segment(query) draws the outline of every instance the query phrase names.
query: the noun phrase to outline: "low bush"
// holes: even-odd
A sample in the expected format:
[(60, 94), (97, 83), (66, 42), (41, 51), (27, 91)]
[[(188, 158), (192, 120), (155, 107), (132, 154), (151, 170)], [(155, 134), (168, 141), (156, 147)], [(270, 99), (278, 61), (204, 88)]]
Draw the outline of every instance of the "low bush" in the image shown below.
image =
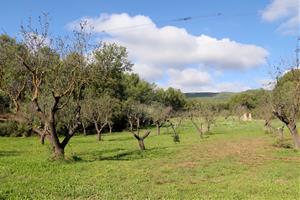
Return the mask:
[(10, 137), (8, 136), (18, 137), (23, 136), (27, 137), (31, 135), (31, 132), (29, 127), (23, 124), (19, 124), (15, 122), (3, 122), (5, 123), (0, 123), (0, 136), (5, 136)]

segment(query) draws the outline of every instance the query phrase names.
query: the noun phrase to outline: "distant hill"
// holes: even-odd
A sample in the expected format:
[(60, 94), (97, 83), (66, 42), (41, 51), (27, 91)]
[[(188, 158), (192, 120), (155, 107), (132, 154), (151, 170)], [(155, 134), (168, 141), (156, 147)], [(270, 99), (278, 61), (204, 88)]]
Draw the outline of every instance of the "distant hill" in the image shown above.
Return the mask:
[(185, 93), (186, 97), (189, 98), (195, 98), (208, 99), (225, 100), (229, 100), (232, 96), (236, 94), (237, 93), (229, 92), (222, 92), (218, 93), (210, 92), (197, 92), (195, 93)]
[(206, 92), (198, 92), (196, 93), (185, 93), (186, 97), (191, 98), (206, 97), (214, 97), (218, 95), (219, 94), (221, 93)]

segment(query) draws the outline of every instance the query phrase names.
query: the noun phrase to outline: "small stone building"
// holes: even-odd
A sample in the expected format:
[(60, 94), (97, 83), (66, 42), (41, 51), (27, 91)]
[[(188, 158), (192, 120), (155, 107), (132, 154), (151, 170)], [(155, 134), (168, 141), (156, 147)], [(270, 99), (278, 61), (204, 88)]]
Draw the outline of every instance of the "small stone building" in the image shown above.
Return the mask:
[(246, 113), (245, 112), (242, 118), (243, 121), (251, 121), (252, 119), (252, 114), (249, 112)]

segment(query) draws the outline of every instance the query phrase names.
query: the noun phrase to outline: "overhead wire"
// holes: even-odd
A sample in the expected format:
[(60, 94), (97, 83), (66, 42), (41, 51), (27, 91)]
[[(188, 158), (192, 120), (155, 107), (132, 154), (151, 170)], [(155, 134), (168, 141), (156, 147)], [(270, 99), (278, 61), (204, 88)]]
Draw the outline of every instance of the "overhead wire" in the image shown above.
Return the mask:
[(157, 24), (164, 24), (171, 23), (169, 24), (180, 23), (188, 23), (194, 21), (200, 21), (224, 19), (227, 19), (235, 17), (241, 17), (257, 15), (259, 13), (257, 12), (239, 13), (228, 15), (227, 15), (220, 12), (218, 13), (211, 14), (207, 15), (195, 16), (190, 16), (178, 18), (176, 18), (168, 20), (163, 20), (149, 23), (141, 24), (130, 26), (124, 26), (106, 29), (104, 29), (100, 32), (104, 33), (113, 32), (118, 32), (129, 31), (141, 28), (146, 28), (144, 27), (151, 26)]
[(142, 24), (135, 25), (129, 26), (124, 26), (112, 28), (106, 29), (104, 29), (100, 32), (113, 32), (117, 31), (118, 32), (123, 30), (127, 31), (126, 30), (134, 29), (147, 26), (150, 26), (154, 24), (172, 23), (187, 21), (189, 21), (195, 19), (204, 18), (215, 17), (221, 15), (221, 13), (217, 13), (217, 14), (204, 15), (202, 16), (192, 17), (188, 16), (188, 17), (177, 18), (168, 20), (162, 20), (154, 22)]

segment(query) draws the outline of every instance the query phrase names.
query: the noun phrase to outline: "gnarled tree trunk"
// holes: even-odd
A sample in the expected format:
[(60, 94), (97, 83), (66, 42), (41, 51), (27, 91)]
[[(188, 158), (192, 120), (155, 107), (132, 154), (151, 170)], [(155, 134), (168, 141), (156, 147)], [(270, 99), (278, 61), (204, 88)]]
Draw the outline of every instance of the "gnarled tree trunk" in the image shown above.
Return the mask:
[(108, 123), (109, 131), (110, 135), (112, 132), (112, 124), (110, 123)]
[(86, 130), (86, 125), (83, 121), (81, 124), (82, 124), (83, 132), (84, 135), (86, 136), (87, 135)]
[(271, 124), (270, 120), (266, 119), (264, 125), (265, 129), (266, 128), (265, 132), (269, 133), (273, 133), (274, 131), (274, 129)]
[(203, 138), (203, 133), (204, 135), (203, 130), (203, 126), (202, 122), (200, 126), (202, 127), (199, 127), (195, 121), (191, 118), (191, 121), (196, 128), (201, 138)]
[(97, 122), (94, 122), (95, 127), (97, 134), (97, 140), (100, 141), (102, 140), (102, 134), (101, 134), (103, 129), (106, 125), (107, 123), (102, 124), (99, 128), (99, 126)]
[[(170, 120), (169, 122), (174, 134), (173, 139), (175, 143), (180, 142), (179, 136), (174, 125)], [(180, 121), (179, 125), (181, 123)], [(178, 128), (178, 125), (177, 126)]]
[(278, 129), (279, 139), (281, 144), (283, 144), (284, 140), (284, 126), (283, 126), (279, 128)]
[(46, 134), (42, 134), (41, 136), (40, 134), (40, 142), (43, 146), (45, 144)]
[(48, 120), (47, 124), (49, 128), (50, 136), (50, 141), (53, 148), (54, 153), (54, 157), (57, 159), (63, 159), (64, 157), (64, 146), (60, 143), (56, 130), (55, 124), (55, 120), (54, 113), (51, 113), (51, 114)]
[(102, 137), (101, 139), (101, 130), (98, 125), (97, 122), (94, 122), (94, 125), (96, 130), (97, 136), (97, 140), (100, 141), (101, 141)]
[(289, 123), (287, 126), (291, 133), (294, 143), (295, 150), (296, 149), (300, 149), (300, 139), (296, 125), (296, 123)]
[(48, 129), (50, 141), (53, 148), (54, 154), (55, 159), (64, 159), (64, 150), (70, 139), (74, 136), (75, 132), (81, 124), (80, 117), (80, 113), (81, 107), (78, 105), (75, 111), (75, 120), (73, 125), (69, 127), (68, 133), (66, 133), (64, 138), (61, 143), (60, 141), (56, 130), (56, 123), (55, 116), (57, 109), (55, 108), (58, 108), (54, 105), (52, 110), (49, 115), (49, 118), (46, 119), (46, 121), (45, 125)]
[(146, 150), (144, 143), (144, 139), (138, 139), (138, 143), (139, 143), (140, 150)]
[(156, 124), (157, 130), (157, 135), (160, 135), (160, 129), (161, 125), (158, 123)]
[(63, 147), (60, 145), (56, 145), (54, 149), (54, 154), (56, 159), (64, 159), (64, 147)]
[(148, 137), (151, 131), (147, 131), (143, 136), (139, 136), (139, 135), (133, 132), (132, 132), (134, 136), (138, 141), (139, 146), (140, 150), (146, 150), (144, 142), (144, 139)]
[(100, 141), (102, 140), (101, 131), (100, 130), (96, 130), (97, 134), (97, 140)]
[(296, 149), (300, 149), (300, 139), (297, 128), (295, 120), (292, 120), (287, 117), (283, 111), (279, 110), (275, 111), (273, 111), (274, 115), (285, 124), (288, 128), (292, 136), (294, 144), (294, 148)]
[(210, 132), (211, 125), (209, 121), (207, 124), (207, 132)]

